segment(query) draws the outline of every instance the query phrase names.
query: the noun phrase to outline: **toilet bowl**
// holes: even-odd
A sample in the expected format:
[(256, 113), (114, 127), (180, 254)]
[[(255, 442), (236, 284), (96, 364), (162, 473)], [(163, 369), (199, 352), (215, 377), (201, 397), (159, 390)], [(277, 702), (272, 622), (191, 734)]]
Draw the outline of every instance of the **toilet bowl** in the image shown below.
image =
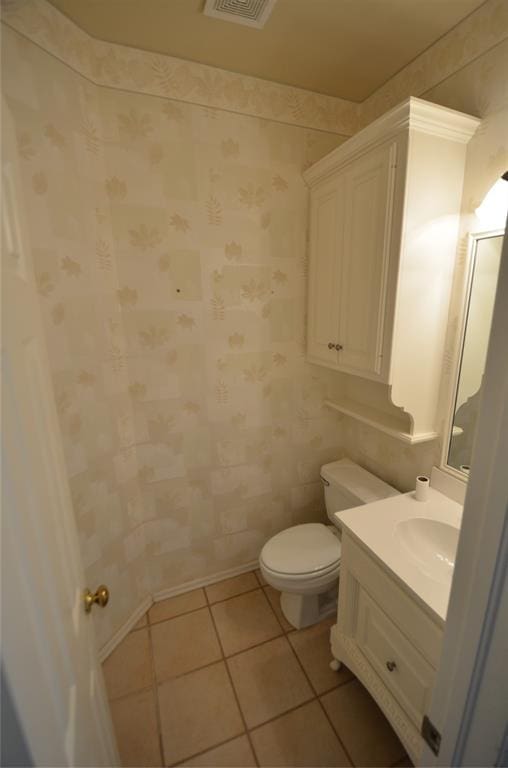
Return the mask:
[(267, 582), (281, 593), (281, 606), (284, 614), (291, 625), (299, 628), (313, 624), (331, 613), (335, 610), (336, 596), (336, 588), (339, 572), (341, 548), (340, 540), (331, 526), (315, 523), (309, 523), (291, 527), (272, 537), (263, 548), (259, 561), (261, 573)]
[(309, 523), (293, 526), (275, 535), (264, 545), (259, 558), (260, 570), (266, 582), (281, 593), (280, 603), (283, 613), (292, 626), (299, 629), (315, 623), (336, 612), (338, 578), (340, 567), (341, 548), (339, 524), (333, 513), (398, 494), (396, 490), (347, 458), (322, 466), (321, 478), (325, 488), (325, 502), (328, 516), (332, 524)]

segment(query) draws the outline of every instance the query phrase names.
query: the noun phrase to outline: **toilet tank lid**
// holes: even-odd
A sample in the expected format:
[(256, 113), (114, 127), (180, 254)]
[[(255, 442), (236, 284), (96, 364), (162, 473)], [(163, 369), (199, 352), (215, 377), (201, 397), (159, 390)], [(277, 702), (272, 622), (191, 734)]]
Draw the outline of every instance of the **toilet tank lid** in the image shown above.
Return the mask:
[(399, 494), (397, 490), (371, 473), (361, 467), (350, 459), (345, 458), (325, 465), (321, 468), (321, 476), (331, 484), (339, 486), (355, 497), (361, 503), (368, 503)]

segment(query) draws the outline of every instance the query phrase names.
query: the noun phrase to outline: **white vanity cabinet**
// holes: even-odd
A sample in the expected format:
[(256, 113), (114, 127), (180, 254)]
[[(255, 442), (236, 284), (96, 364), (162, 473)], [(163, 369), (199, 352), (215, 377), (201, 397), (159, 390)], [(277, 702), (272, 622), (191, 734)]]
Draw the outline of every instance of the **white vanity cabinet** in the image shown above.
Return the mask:
[(476, 118), (417, 99), (411, 98), (356, 134), (305, 172), (304, 177), (310, 188), (310, 255), (307, 354), (308, 361), (389, 385), (392, 402), (411, 414), (411, 436), (417, 441), (435, 436), (436, 410), (461, 203), (466, 146), (479, 123)]
[(428, 612), (397, 583), (388, 570), (375, 559), (372, 554), (345, 531), (343, 535), (337, 624), (331, 630), (332, 656), (347, 665), (369, 691), (393, 726), (415, 765), (419, 758), (423, 743), (420, 733), (423, 717), (428, 711), (441, 647), (443, 624)]

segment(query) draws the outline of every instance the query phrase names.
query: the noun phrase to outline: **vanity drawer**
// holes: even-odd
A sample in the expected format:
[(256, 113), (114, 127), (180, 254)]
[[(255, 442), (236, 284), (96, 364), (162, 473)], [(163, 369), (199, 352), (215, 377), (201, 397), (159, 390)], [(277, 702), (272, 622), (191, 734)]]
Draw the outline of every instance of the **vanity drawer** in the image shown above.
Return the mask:
[(434, 669), (370, 596), (361, 587), (358, 596), (358, 609), (355, 639), (360, 649), (384, 683), (398, 701), (419, 730), (423, 716), (428, 711), (435, 675)]
[[(443, 630), (424, 611), (374, 559), (364, 548), (346, 534), (343, 538), (342, 545), (341, 572), (345, 572), (367, 591), (377, 604), (382, 605), (384, 611), (432, 667), (437, 668), (440, 659)], [(351, 634), (351, 628), (344, 628), (345, 634)], [(341, 615), (339, 610), (338, 623), (341, 624)]]

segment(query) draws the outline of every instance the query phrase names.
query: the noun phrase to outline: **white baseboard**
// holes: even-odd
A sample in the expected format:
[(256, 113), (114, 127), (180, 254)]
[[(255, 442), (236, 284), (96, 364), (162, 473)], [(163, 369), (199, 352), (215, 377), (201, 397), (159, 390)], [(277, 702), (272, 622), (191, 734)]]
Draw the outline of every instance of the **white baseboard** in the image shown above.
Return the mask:
[(99, 652), (99, 660), (101, 664), (104, 661), (133, 628), (139, 619), (141, 619), (149, 609), (153, 603), (152, 595), (148, 595), (135, 610), (128, 619), (100, 649)]
[(153, 594), (153, 601), (156, 602), (188, 592), (198, 588), (208, 586), (218, 582), (241, 574), (256, 569), (259, 564), (257, 559), (241, 566), (219, 572), (203, 578), (189, 581), (176, 587), (161, 590)]
[(149, 609), (153, 603), (191, 591), (195, 589), (201, 588), (255, 569), (258, 567), (258, 559), (241, 566), (219, 572), (203, 578), (186, 582), (178, 586), (158, 591), (152, 595), (148, 595), (136, 609), (129, 618), (99, 650), (99, 661), (102, 663), (112, 652), (133, 628), (137, 622)]

